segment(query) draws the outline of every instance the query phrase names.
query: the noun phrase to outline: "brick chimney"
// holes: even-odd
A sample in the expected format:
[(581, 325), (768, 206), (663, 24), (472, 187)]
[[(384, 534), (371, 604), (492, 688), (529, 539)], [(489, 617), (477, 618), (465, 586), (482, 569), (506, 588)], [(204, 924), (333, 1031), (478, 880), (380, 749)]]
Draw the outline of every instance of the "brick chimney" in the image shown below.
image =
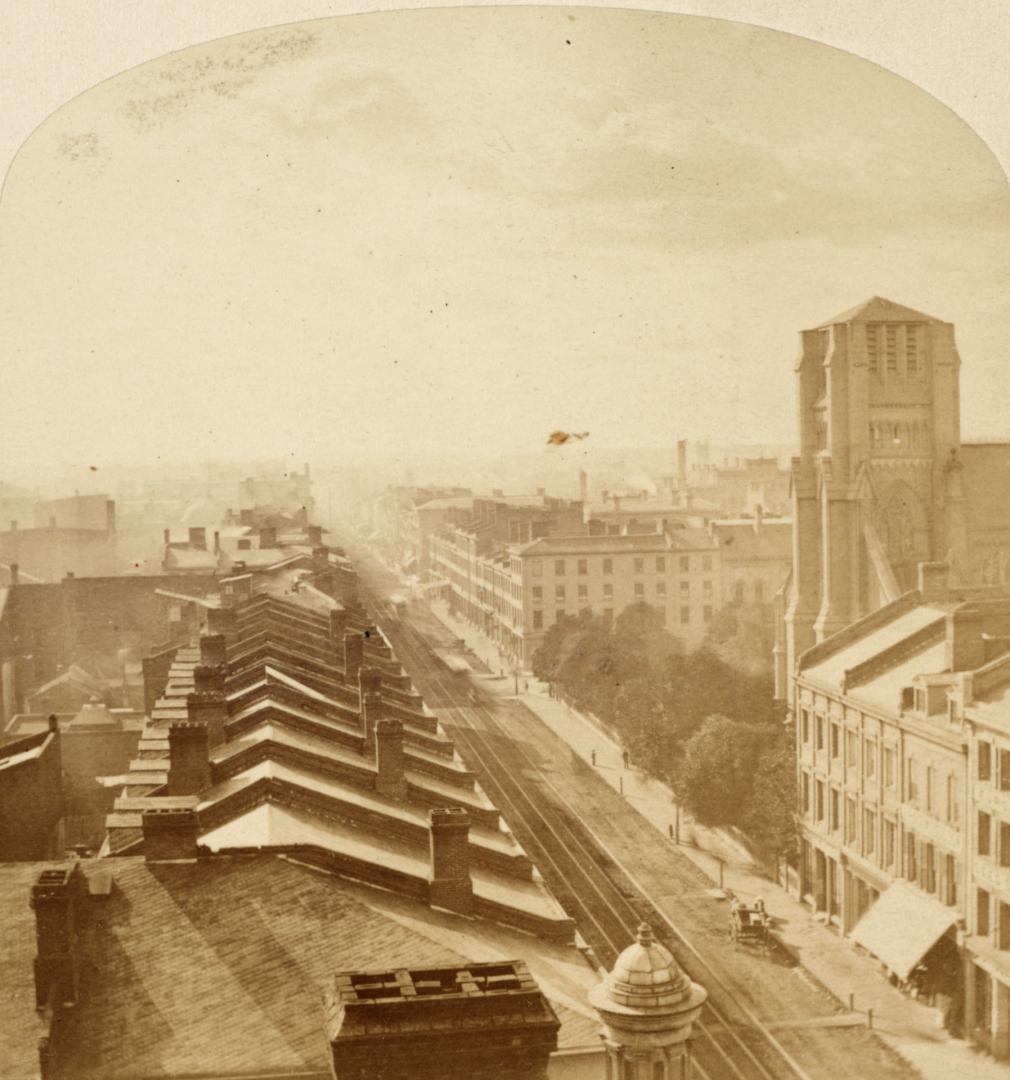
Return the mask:
[(556, 1050), (560, 1021), (523, 962), (505, 960), (457, 967), (338, 973), (327, 991), (323, 1011), (331, 1054), (332, 1074), (342, 1080), (372, 1080), (408, 1077), (412, 1080), (546, 1080), (551, 1054)]
[(225, 729), (228, 717), (226, 696), (222, 691), (212, 690), (207, 691), (196, 690), (187, 696), (187, 712), (189, 721), (204, 723), (207, 728), (208, 746), (215, 747), (225, 740)]
[(343, 638), (345, 683), (352, 686), (357, 680), (362, 663), (364, 648), (364, 639), (360, 632), (353, 631), (346, 631)]
[(366, 695), (380, 693), (382, 688), (382, 674), (381, 670), (372, 666), (362, 666), (358, 671), (359, 703), (363, 707)]
[(348, 613), (343, 607), (329, 610), (329, 631), (331, 644), (334, 650), (343, 649), (344, 638), (347, 631)]
[(385, 716), (385, 708), (383, 698), (380, 692), (368, 692), (363, 695), (361, 706), (361, 711), (364, 740), (364, 749), (366, 753), (370, 753), (374, 750), (375, 742), (375, 733), (377, 725)]
[(468, 814), (463, 809), (453, 807), (431, 810), (430, 815), (430, 860), (429, 901), (432, 906), (468, 915), (472, 909), (473, 895), (469, 867), (469, 846), (468, 835), (470, 823)]
[(201, 664), (210, 667), (222, 667), (226, 665), (227, 659), (227, 645), (225, 636), (221, 634), (212, 634), (208, 633), (201, 636), (199, 642)]
[(405, 800), (407, 795), (407, 784), (404, 771), (405, 767), (403, 727), (401, 721), (392, 718), (378, 720), (374, 727), (376, 748), (377, 773), (376, 778), (376, 791), (392, 799)]
[(37, 1008), (55, 1005), (76, 1003), (77, 997), (77, 930), (78, 908), (84, 893), (84, 879), (77, 861), (67, 867), (44, 870), (37, 877), (31, 891), (30, 904), (35, 913), (37, 950), (34, 966)]
[(173, 721), (168, 728), (169, 753), (168, 792), (171, 796), (181, 795), (196, 795), (211, 788), (211, 774), (207, 725), (201, 721)]
[(189, 527), (189, 546), (194, 549), (199, 550), (206, 550), (207, 546), (206, 539), (206, 528), (202, 527)]
[(211, 635), (223, 635), (225, 639), (234, 638), (237, 632), (237, 614), (234, 609), (226, 608), (208, 608), (207, 613), (207, 629)]
[(142, 825), (145, 861), (150, 862), (173, 862), (194, 861), (198, 853), (198, 826), (196, 810), (196, 798), (192, 797), (192, 806), (148, 807), (142, 811)]

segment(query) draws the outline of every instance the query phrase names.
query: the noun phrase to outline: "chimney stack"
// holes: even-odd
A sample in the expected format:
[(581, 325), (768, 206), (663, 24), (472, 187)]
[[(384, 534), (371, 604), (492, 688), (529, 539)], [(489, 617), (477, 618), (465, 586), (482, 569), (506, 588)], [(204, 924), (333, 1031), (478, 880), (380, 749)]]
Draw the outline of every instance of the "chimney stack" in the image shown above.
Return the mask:
[(192, 806), (148, 807), (142, 811), (142, 822), (144, 853), (146, 862), (194, 862), (198, 854), (198, 826), (196, 810), (196, 798), (192, 797)]
[(223, 692), (215, 690), (196, 690), (187, 696), (187, 711), (189, 721), (206, 724), (208, 746), (215, 747), (224, 741), (226, 724), (228, 719), (226, 698)]
[(308, 525), (305, 530), (308, 545), (314, 548), (323, 547), (323, 530), (321, 526), (315, 525)]
[(755, 530), (759, 535), (763, 529), (764, 509), (762, 503), (758, 503), (755, 507)]
[(400, 720), (390, 719), (378, 719), (373, 729), (375, 735), (377, 768), (376, 781), (376, 792), (390, 798), (402, 801), (406, 799), (407, 793), (405, 770), (403, 726)]
[(210, 635), (221, 635), (227, 640), (234, 637), (237, 632), (237, 614), (235, 610), (230, 608), (208, 608), (207, 613), (207, 629)]
[(687, 442), (684, 438), (677, 442), (677, 482), (678, 488), (682, 491), (686, 491), (688, 484), (687, 461)]
[(194, 549), (199, 550), (206, 550), (206, 528), (202, 527), (189, 527), (189, 546)]
[(430, 860), (429, 901), (431, 906), (468, 915), (473, 907), (473, 893), (469, 867), (469, 817), (464, 809), (452, 807), (430, 811)]
[(199, 643), (201, 664), (211, 668), (222, 667), (227, 663), (227, 646), (225, 636), (220, 633), (205, 633), (200, 638)]
[(214, 537), (214, 545), (213, 549), (215, 555), (220, 554), (221, 547), (220, 546), (220, 531), (215, 530), (213, 535)]
[(193, 673), (195, 693), (215, 693), (224, 694), (225, 690), (225, 668), (221, 666), (213, 666), (201, 663), (194, 668)]
[(585, 469), (579, 470), (579, 484), (580, 500), (584, 505), (588, 500), (588, 475)]
[(334, 651), (343, 647), (344, 638), (347, 631), (348, 614), (345, 608), (340, 607), (331, 610), (329, 613), (329, 628), (331, 645)]
[(353, 685), (357, 680), (362, 663), (364, 648), (364, 639), (361, 633), (354, 631), (346, 631), (344, 635), (344, 668), (345, 682), (349, 685)]
[(361, 707), (362, 724), (364, 740), (364, 752), (371, 753), (375, 748), (375, 733), (378, 722), (385, 717), (385, 705), (381, 692), (367, 692), (363, 697)]
[(176, 721), (171, 723), (168, 730), (169, 752), (168, 795), (196, 795), (211, 788), (211, 772), (209, 756), (208, 729), (206, 723), (190, 721)]
[(359, 697), (359, 706), (362, 706), (367, 695), (380, 693), (382, 685), (382, 674), (379, 669), (371, 666), (362, 666), (358, 673)]
[(77, 996), (77, 906), (82, 897), (85, 883), (77, 861), (67, 867), (44, 870), (38, 875), (31, 891), (30, 904), (35, 913), (37, 950), (34, 966), (37, 1008), (42, 1009), (49, 1005), (75, 1004)]
[(259, 530), (259, 547), (262, 549), (273, 548), (277, 546), (277, 531), (275, 527), (271, 526), (262, 526)]
[(19, 584), (19, 564), (15, 562), (10, 564), (9, 569), (10, 585), (15, 586)]
[(171, 542), (171, 531), (168, 527), (163, 530), (163, 541), (166, 546)]

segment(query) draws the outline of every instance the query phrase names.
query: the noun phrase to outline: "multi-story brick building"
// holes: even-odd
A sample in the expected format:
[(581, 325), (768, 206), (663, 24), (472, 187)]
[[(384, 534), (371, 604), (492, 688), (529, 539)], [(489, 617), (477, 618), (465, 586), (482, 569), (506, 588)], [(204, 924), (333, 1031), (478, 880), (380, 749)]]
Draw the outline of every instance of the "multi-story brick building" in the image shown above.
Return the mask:
[(444, 530), (433, 539), (434, 571), (445, 580), (450, 607), (477, 625), (519, 663), (529, 665), (546, 632), (560, 617), (588, 610), (614, 618), (631, 604), (645, 602), (658, 609), (667, 628), (690, 644), (697, 644), (722, 600), (718, 545), (705, 529), (685, 528), (644, 534), (604, 535), (560, 534), (507, 545), (482, 555), (475, 536), (462, 530)]

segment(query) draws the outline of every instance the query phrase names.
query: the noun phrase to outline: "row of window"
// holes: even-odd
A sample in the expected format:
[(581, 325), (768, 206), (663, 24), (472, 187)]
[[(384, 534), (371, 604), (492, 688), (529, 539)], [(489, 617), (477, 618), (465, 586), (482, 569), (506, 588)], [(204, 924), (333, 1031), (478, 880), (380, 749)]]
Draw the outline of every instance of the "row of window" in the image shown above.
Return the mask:
[[(546, 618), (543, 610), (535, 609), (532, 614), (532, 624), (534, 630), (541, 630), (549, 627), (552, 623), (549, 612)], [(679, 608), (679, 625), (689, 625), (692, 621), (692, 608), (686, 605)], [(701, 612), (703, 622), (710, 622), (713, 616), (713, 608), (708, 605), (704, 605)], [(667, 625), (666, 609), (661, 606), (655, 609), (659, 614), (662, 625)], [(604, 618), (613, 619), (613, 608), (607, 607), (601, 611)], [(581, 614), (591, 611), (591, 607), (587, 606), (580, 609)], [(566, 613), (563, 609), (556, 613), (558, 617), (562, 616)]]
[(994, 748), (990, 742), (980, 739), (977, 743), (976, 759), (977, 765), (977, 777), (979, 781), (995, 783), (999, 790), (1010, 791), (1010, 750)]
[[(545, 560), (549, 563), (553, 561), (553, 569), (555, 576), (566, 576), (569, 566), (573, 566), (575, 575), (585, 575), (589, 573), (589, 559), (568, 560), (560, 558), (553, 560)], [(665, 573), (667, 569), (667, 556), (650, 557), (636, 556), (633, 560), (633, 573), (647, 573), (647, 560), (650, 569), (657, 573)], [(543, 576), (545, 559), (535, 558), (531, 560), (531, 572), (534, 577)], [(604, 575), (613, 574), (613, 557), (603, 557), (598, 568)], [(678, 556), (678, 571), (683, 572), (691, 572), (691, 556)], [(701, 560), (701, 571), (711, 571), (713, 563), (712, 555), (702, 555)]]
[[(705, 580), (702, 584), (702, 597), (711, 599), (715, 593), (712, 580)], [(665, 581), (656, 581), (654, 585), (655, 596), (662, 598), (667, 597), (667, 586)], [(532, 586), (532, 600), (534, 604), (542, 602), (544, 598), (543, 586)], [(691, 596), (691, 581), (681, 580), (678, 594), (685, 598)], [(589, 598), (589, 584), (577, 584), (577, 599), (584, 600)], [(558, 583), (554, 590), (554, 598), (559, 601), (566, 601), (566, 586)], [(612, 599), (614, 595), (614, 587), (612, 583), (602, 583), (602, 595), (604, 599)], [(634, 586), (634, 595), (636, 599), (645, 599), (645, 583), (637, 582)]]

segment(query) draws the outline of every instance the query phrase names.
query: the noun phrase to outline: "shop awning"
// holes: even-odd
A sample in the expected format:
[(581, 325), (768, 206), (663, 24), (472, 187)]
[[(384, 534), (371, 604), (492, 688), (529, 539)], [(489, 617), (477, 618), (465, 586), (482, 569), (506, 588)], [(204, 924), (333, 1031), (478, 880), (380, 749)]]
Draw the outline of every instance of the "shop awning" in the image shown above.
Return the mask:
[(905, 882), (894, 882), (863, 916), (851, 932), (851, 939), (875, 955), (893, 973), (904, 981), (922, 959), (957, 920), (957, 911)]

